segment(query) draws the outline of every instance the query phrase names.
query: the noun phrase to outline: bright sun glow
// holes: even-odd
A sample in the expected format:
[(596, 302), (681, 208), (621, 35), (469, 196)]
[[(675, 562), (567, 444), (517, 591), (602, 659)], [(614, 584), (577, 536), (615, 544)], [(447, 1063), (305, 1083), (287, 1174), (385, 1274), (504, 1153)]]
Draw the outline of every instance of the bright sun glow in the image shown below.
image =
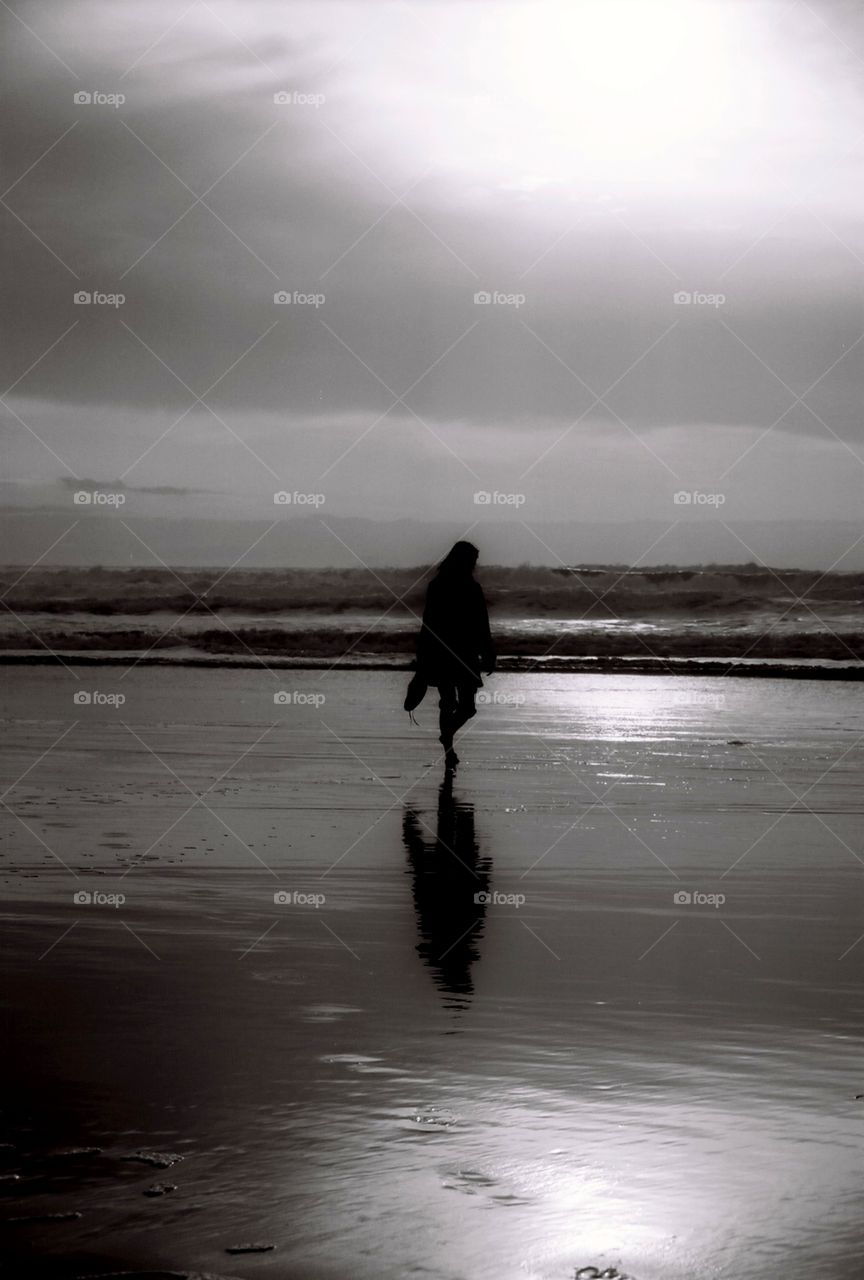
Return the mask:
[(734, 125), (730, 40), (722, 12), (712, 4), (683, 0), (584, 0), (547, 2), (533, 5), (504, 7), (496, 34), (473, 51), (471, 71), (489, 81), (491, 68), (498, 67), (489, 99), (479, 98), (479, 115), (495, 132), (489, 148), (498, 161), (525, 175), (527, 159), (538, 182), (566, 180), (581, 174), (595, 178), (625, 173), (630, 181), (670, 163), (680, 163), (694, 146), (704, 149), (716, 135)]
[[(779, 22), (774, 0), (470, 0), (413, 6), (396, 22), (387, 6), (371, 40), (365, 30), (365, 6), (340, 8), (340, 36), (351, 52), (340, 63), (331, 105), (352, 144), (371, 167), (403, 190), (426, 169), (434, 175), (438, 198), (451, 191), (460, 202), (479, 205), (503, 191), (532, 204), (654, 202), (684, 210), (701, 205), (712, 210), (788, 200), (788, 189), (801, 183), (846, 198), (855, 176), (838, 166), (836, 154), (842, 138), (855, 146), (851, 121), (860, 117), (858, 93), (839, 75), (829, 96), (823, 88), (829, 65), (817, 47), (804, 59), (800, 47), (815, 19), (800, 5)], [(335, 45), (325, 53), (339, 59)]]

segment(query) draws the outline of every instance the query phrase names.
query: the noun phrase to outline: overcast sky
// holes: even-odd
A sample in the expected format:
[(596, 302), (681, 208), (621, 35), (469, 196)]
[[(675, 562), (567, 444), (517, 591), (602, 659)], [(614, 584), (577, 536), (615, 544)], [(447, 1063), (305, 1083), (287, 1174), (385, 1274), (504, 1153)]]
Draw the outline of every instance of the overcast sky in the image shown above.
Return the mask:
[[(523, 520), (860, 520), (863, 512), (864, 188), (864, 17), (858, 3), (668, 0), (295, 4), (272, 0), (20, 2), (4, 15), (7, 131), (0, 221), (13, 272), (5, 292), (11, 316), (2, 367), (5, 505), (75, 519), (78, 489), (125, 493), (124, 516), (271, 521), (274, 491), (325, 494), (327, 516), (476, 521), (476, 491), (523, 497), (495, 513)], [(722, 504), (673, 502), (679, 492), (724, 495)], [(126, 299), (75, 304), (76, 291)], [(478, 305), (478, 291), (502, 296)]]

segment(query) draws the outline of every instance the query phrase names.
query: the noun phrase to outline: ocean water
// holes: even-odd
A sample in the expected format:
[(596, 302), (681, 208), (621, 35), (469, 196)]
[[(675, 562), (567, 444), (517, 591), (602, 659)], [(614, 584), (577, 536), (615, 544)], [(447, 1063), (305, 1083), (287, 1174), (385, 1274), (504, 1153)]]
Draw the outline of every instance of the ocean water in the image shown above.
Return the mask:
[[(285, 570), (45, 569), (39, 566), (28, 571), (0, 570), (8, 609), (0, 620), (0, 649), (152, 652), (177, 658), (189, 653), (289, 656), (413, 655), (429, 570)], [(485, 566), (481, 574), (500, 654), (635, 655), (750, 657), (864, 661), (864, 634), (861, 627), (864, 575), (732, 566), (697, 569), (636, 570), (619, 567), (573, 571), (535, 566)]]
[[(75, 679), (60, 668), (21, 671), (4, 696), (2, 889), (6, 898), (4, 1023), (19, 1052), (3, 1063), (5, 1093), (22, 1104), (5, 1122), (3, 1166), (22, 1180), (8, 1188), (6, 1217), (81, 1211), (80, 1220), (10, 1226), (7, 1254), (27, 1275), (94, 1274), (114, 1267), (193, 1268), (239, 1276), (563, 1280), (589, 1265), (645, 1280), (859, 1275), (864, 1269), (864, 1234), (860, 1222), (864, 917), (861, 832), (864, 694), (857, 683), (551, 674), (497, 677), (461, 742), (456, 777), (443, 777), (429, 700), (412, 728), (398, 706), (406, 677), (390, 672), (306, 674), (278, 705), (269, 672), (136, 669), (123, 683), (126, 703), (70, 706)], [(183, 1157), (163, 1171), (129, 1160), (139, 1150)], [(74, 903), (79, 893), (124, 895), (121, 906)], [(89, 668), (93, 689), (112, 693), (116, 672)], [(272, 1253), (226, 1255), (242, 1242), (276, 1245)], [(142, 1194), (155, 1181), (177, 1185), (161, 1198)]]
[[(158, 610), (145, 615), (118, 613), (107, 616), (71, 612), (60, 616), (35, 611), (23, 616), (6, 613), (0, 620), (0, 649), (47, 660), (50, 656), (102, 652), (127, 655), (130, 664), (141, 657), (162, 662), (182, 662), (194, 658), (244, 660), (248, 665), (285, 658), (297, 661), (341, 661), (348, 665), (375, 660), (408, 664), (414, 657), (420, 616), (352, 611), (334, 613), (294, 610), (287, 614), (258, 616), (230, 610), (213, 613), (180, 615)], [(493, 615), (493, 632), (502, 668), (533, 658), (563, 667), (574, 658), (658, 659), (711, 657), (754, 662), (837, 663), (857, 668), (864, 664), (864, 647), (859, 612), (836, 611), (826, 616), (804, 610), (789, 612), (756, 610), (745, 613), (677, 615), (657, 613), (640, 618)]]

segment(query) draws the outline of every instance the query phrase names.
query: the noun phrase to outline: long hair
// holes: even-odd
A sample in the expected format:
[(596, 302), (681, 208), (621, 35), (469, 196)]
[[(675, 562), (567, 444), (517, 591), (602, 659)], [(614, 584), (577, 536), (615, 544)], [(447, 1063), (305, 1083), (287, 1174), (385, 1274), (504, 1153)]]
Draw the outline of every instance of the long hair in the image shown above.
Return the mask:
[(439, 564), (436, 577), (471, 577), (479, 555), (478, 549), (469, 542), (460, 540), (456, 542), (443, 560)]

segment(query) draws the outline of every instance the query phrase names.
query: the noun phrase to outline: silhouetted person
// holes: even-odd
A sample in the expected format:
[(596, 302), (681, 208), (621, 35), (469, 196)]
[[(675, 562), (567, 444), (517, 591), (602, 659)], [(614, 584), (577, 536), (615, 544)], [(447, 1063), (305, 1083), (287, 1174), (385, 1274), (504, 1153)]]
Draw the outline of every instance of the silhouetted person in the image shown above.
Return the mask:
[(441, 563), (427, 590), (422, 626), (417, 648), (417, 673), (427, 684), (438, 687), (440, 740), (445, 750), (445, 761), (448, 768), (453, 768), (459, 761), (452, 744), (455, 732), (476, 714), (475, 697), (477, 689), (482, 686), (481, 669), (488, 674), (494, 670), (495, 656), (484, 595), (473, 575), (479, 552), (471, 543), (458, 540)]
[(431, 968), (436, 985), (449, 994), (464, 998), (474, 993), (470, 973), (472, 963), (481, 957), (476, 944), (482, 932), (486, 908), (485, 897), (489, 890), (490, 859), (479, 857), (473, 805), (453, 800), (453, 772), (447, 771), (439, 790), (436, 830), (432, 833), (416, 808), (405, 806), (403, 813), (403, 840), (409, 857), (419, 937), (418, 953)]

